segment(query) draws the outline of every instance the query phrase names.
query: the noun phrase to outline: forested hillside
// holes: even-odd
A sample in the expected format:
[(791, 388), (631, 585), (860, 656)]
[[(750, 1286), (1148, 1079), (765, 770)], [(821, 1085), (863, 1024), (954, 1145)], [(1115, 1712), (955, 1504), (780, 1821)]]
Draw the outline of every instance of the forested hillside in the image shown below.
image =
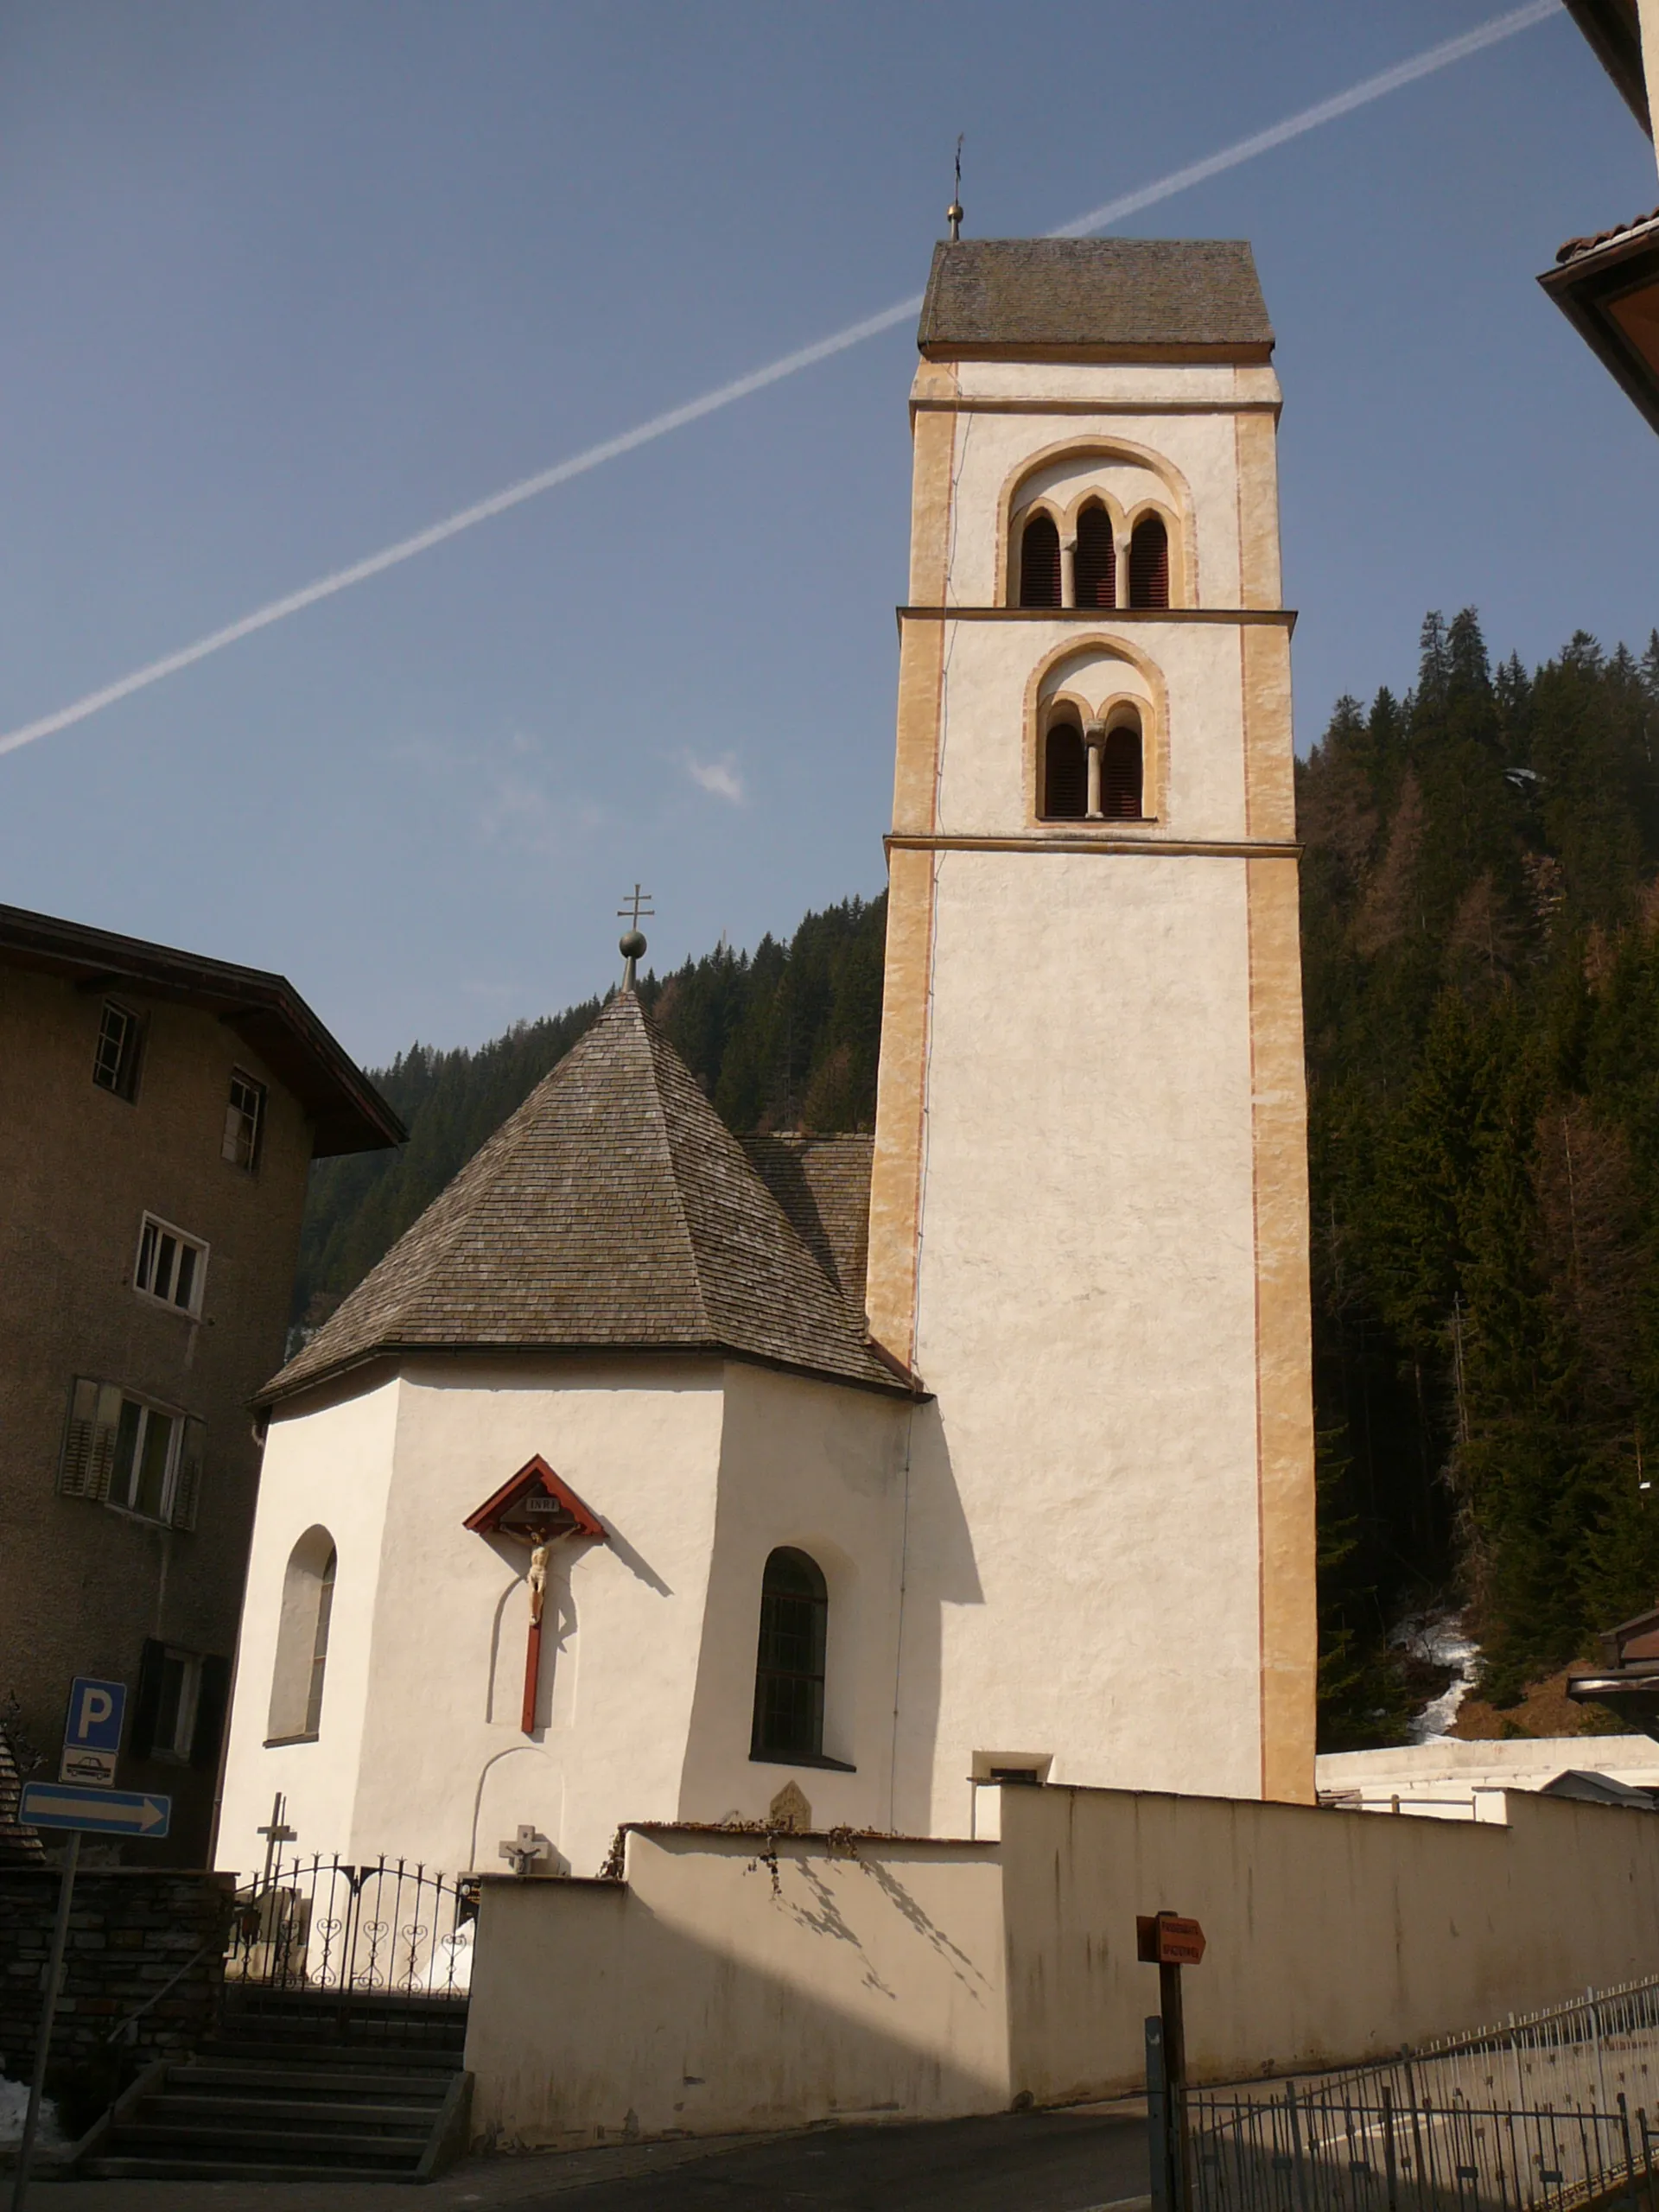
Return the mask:
[[(1531, 674), (1513, 658), (1492, 674), (1474, 612), (1425, 622), (1415, 688), (1341, 703), (1299, 775), (1310, 1100), (1317, 1419), (1319, 1430), (1324, 1738), (1329, 1745), (1397, 1739), (1411, 1693), (1385, 1638), (1402, 1611), (1438, 1599), (1469, 1606), (1495, 1705), (1589, 1648), (1593, 1630), (1649, 1603), (1659, 1591), (1659, 1510), (1646, 1484), (1659, 1433), (1659, 635), (1639, 660), (1581, 635)], [(751, 957), (720, 949), (641, 991), (734, 1129), (868, 1128), (873, 1117), (885, 906), (856, 900), (806, 918), (787, 947), (766, 938)], [(413, 1130), (404, 1153), (321, 1164), (314, 1173), (296, 1313), (314, 1322), (345, 1293), (595, 1016), (595, 1001), (467, 1052), (415, 1046), (376, 1077)]]

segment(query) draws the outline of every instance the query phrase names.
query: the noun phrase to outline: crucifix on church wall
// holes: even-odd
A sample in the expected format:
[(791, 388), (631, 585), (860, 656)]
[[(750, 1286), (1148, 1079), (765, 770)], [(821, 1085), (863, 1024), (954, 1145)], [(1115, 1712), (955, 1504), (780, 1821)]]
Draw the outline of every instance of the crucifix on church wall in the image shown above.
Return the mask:
[(607, 1534), (600, 1520), (538, 1454), (529, 1462), (463, 1523), (475, 1534), (505, 1535), (531, 1548), (525, 1578), (528, 1605), (521, 1732), (533, 1735), (541, 1668), (542, 1633), (550, 1567), (554, 1544), (569, 1536), (605, 1542)]

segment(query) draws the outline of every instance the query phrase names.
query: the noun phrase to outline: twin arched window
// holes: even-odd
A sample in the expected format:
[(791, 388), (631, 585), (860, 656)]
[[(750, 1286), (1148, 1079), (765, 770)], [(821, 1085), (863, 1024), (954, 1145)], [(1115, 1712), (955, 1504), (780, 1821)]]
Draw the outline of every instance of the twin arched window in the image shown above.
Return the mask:
[[(1142, 513), (1129, 533), (1127, 561), (1121, 563), (1112, 518), (1103, 504), (1093, 500), (1078, 512), (1076, 540), (1064, 548), (1054, 518), (1041, 510), (1027, 519), (1020, 536), (1018, 603), (1023, 607), (1091, 607), (1166, 608), (1170, 603), (1170, 550), (1167, 525), (1157, 512)], [(1127, 582), (1127, 593), (1120, 599), (1120, 583)], [(1066, 569), (1071, 569), (1069, 589)]]
[(822, 1758), (823, 1751), (828, 1590), (823, 1573), (810, 1555), (793, 1548), (779, 1548), (770, 1554), (763, 1573), (760, 1622), (750, 1756), (760, 1759)]
[(1093, 723), (1086, 730), (1065, 711), (1050, 725), (1044, 742), (1041, 814), (1044, 819), (1118, 820), (1143, 818), (1144, 777), (1141, 727), (1134, 708), (1116, 709), (1118, 718), (1109, 730)]
[(271, 1743), (315, 1740), (319, 1735), (337, 1562), (336, 1548), (327, 1530), (315, 1525), (298, 1539), (289, 1555), (284, 1575), (266, 1739)]

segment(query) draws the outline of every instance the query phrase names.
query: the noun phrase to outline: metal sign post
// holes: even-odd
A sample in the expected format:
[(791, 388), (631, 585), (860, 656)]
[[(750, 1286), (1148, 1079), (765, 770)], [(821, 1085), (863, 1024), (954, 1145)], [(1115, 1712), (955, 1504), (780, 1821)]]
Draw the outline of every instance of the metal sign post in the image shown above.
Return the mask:
[(71, 1832), (61, 1878), (50, 1956), (47, 1974), (43, 2010), (11, 2201), (12, 2212), (23, 2212), (56, 2013), (62, 1965), (79, 1852), (80, 1836), (78, 1830)]
[[(1136, 1916), (1137, 1957), (1141, 1963), (1156, 1963), (1160, 1970), (1160, 2018), (1147, 2024), (1149, 2136), (1154, 2171), (1153, 2202), (1170, 2212), (1186, 2212), (1193, 2202), (1185, 2095), (1186, 2079), (1181, 1967), (1202, 1963), (1207, 1944), (1201, 1927), (1196, 1920), (1162, 1910), (1154, 1916)], [(1154, 2094), (1153, 2081), (1154, 2041), (1157, 2052), (1158, 2088)]]
[[(11, 2212), (23, 2212), (49, 2057), (83, 1831), (164, 1838), (170, 1824), (170, 1797), (118, 1791), (83, 1780), (71, 1784), (29, 1783), (21, 1794), (17, 1817), (22, 1824), (39, 1829), (67, 1831), (68, 1843), (60, 1883), (38, 2041), (11, 2201)], [(78, 1742), (88, 1754), (106, 1751), (112, 1759), (118, 1745), (125, 1687), (77, 1681), (66, 1732), (66, 1760)], [(86, 1732), (77, 1738), (78, 1719)]]

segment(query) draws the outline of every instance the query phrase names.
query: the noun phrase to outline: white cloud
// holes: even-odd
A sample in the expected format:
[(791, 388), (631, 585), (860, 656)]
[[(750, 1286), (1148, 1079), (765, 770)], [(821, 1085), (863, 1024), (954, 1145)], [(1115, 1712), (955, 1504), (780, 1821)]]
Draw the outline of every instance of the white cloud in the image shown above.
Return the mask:
[(734, 754), (729, 752), (711, 761), (702, 760), (690, 752), (682, 754), (682, 763), (693, 781), (704, 791), (735, 805), (746, 804), (747, 793)]

